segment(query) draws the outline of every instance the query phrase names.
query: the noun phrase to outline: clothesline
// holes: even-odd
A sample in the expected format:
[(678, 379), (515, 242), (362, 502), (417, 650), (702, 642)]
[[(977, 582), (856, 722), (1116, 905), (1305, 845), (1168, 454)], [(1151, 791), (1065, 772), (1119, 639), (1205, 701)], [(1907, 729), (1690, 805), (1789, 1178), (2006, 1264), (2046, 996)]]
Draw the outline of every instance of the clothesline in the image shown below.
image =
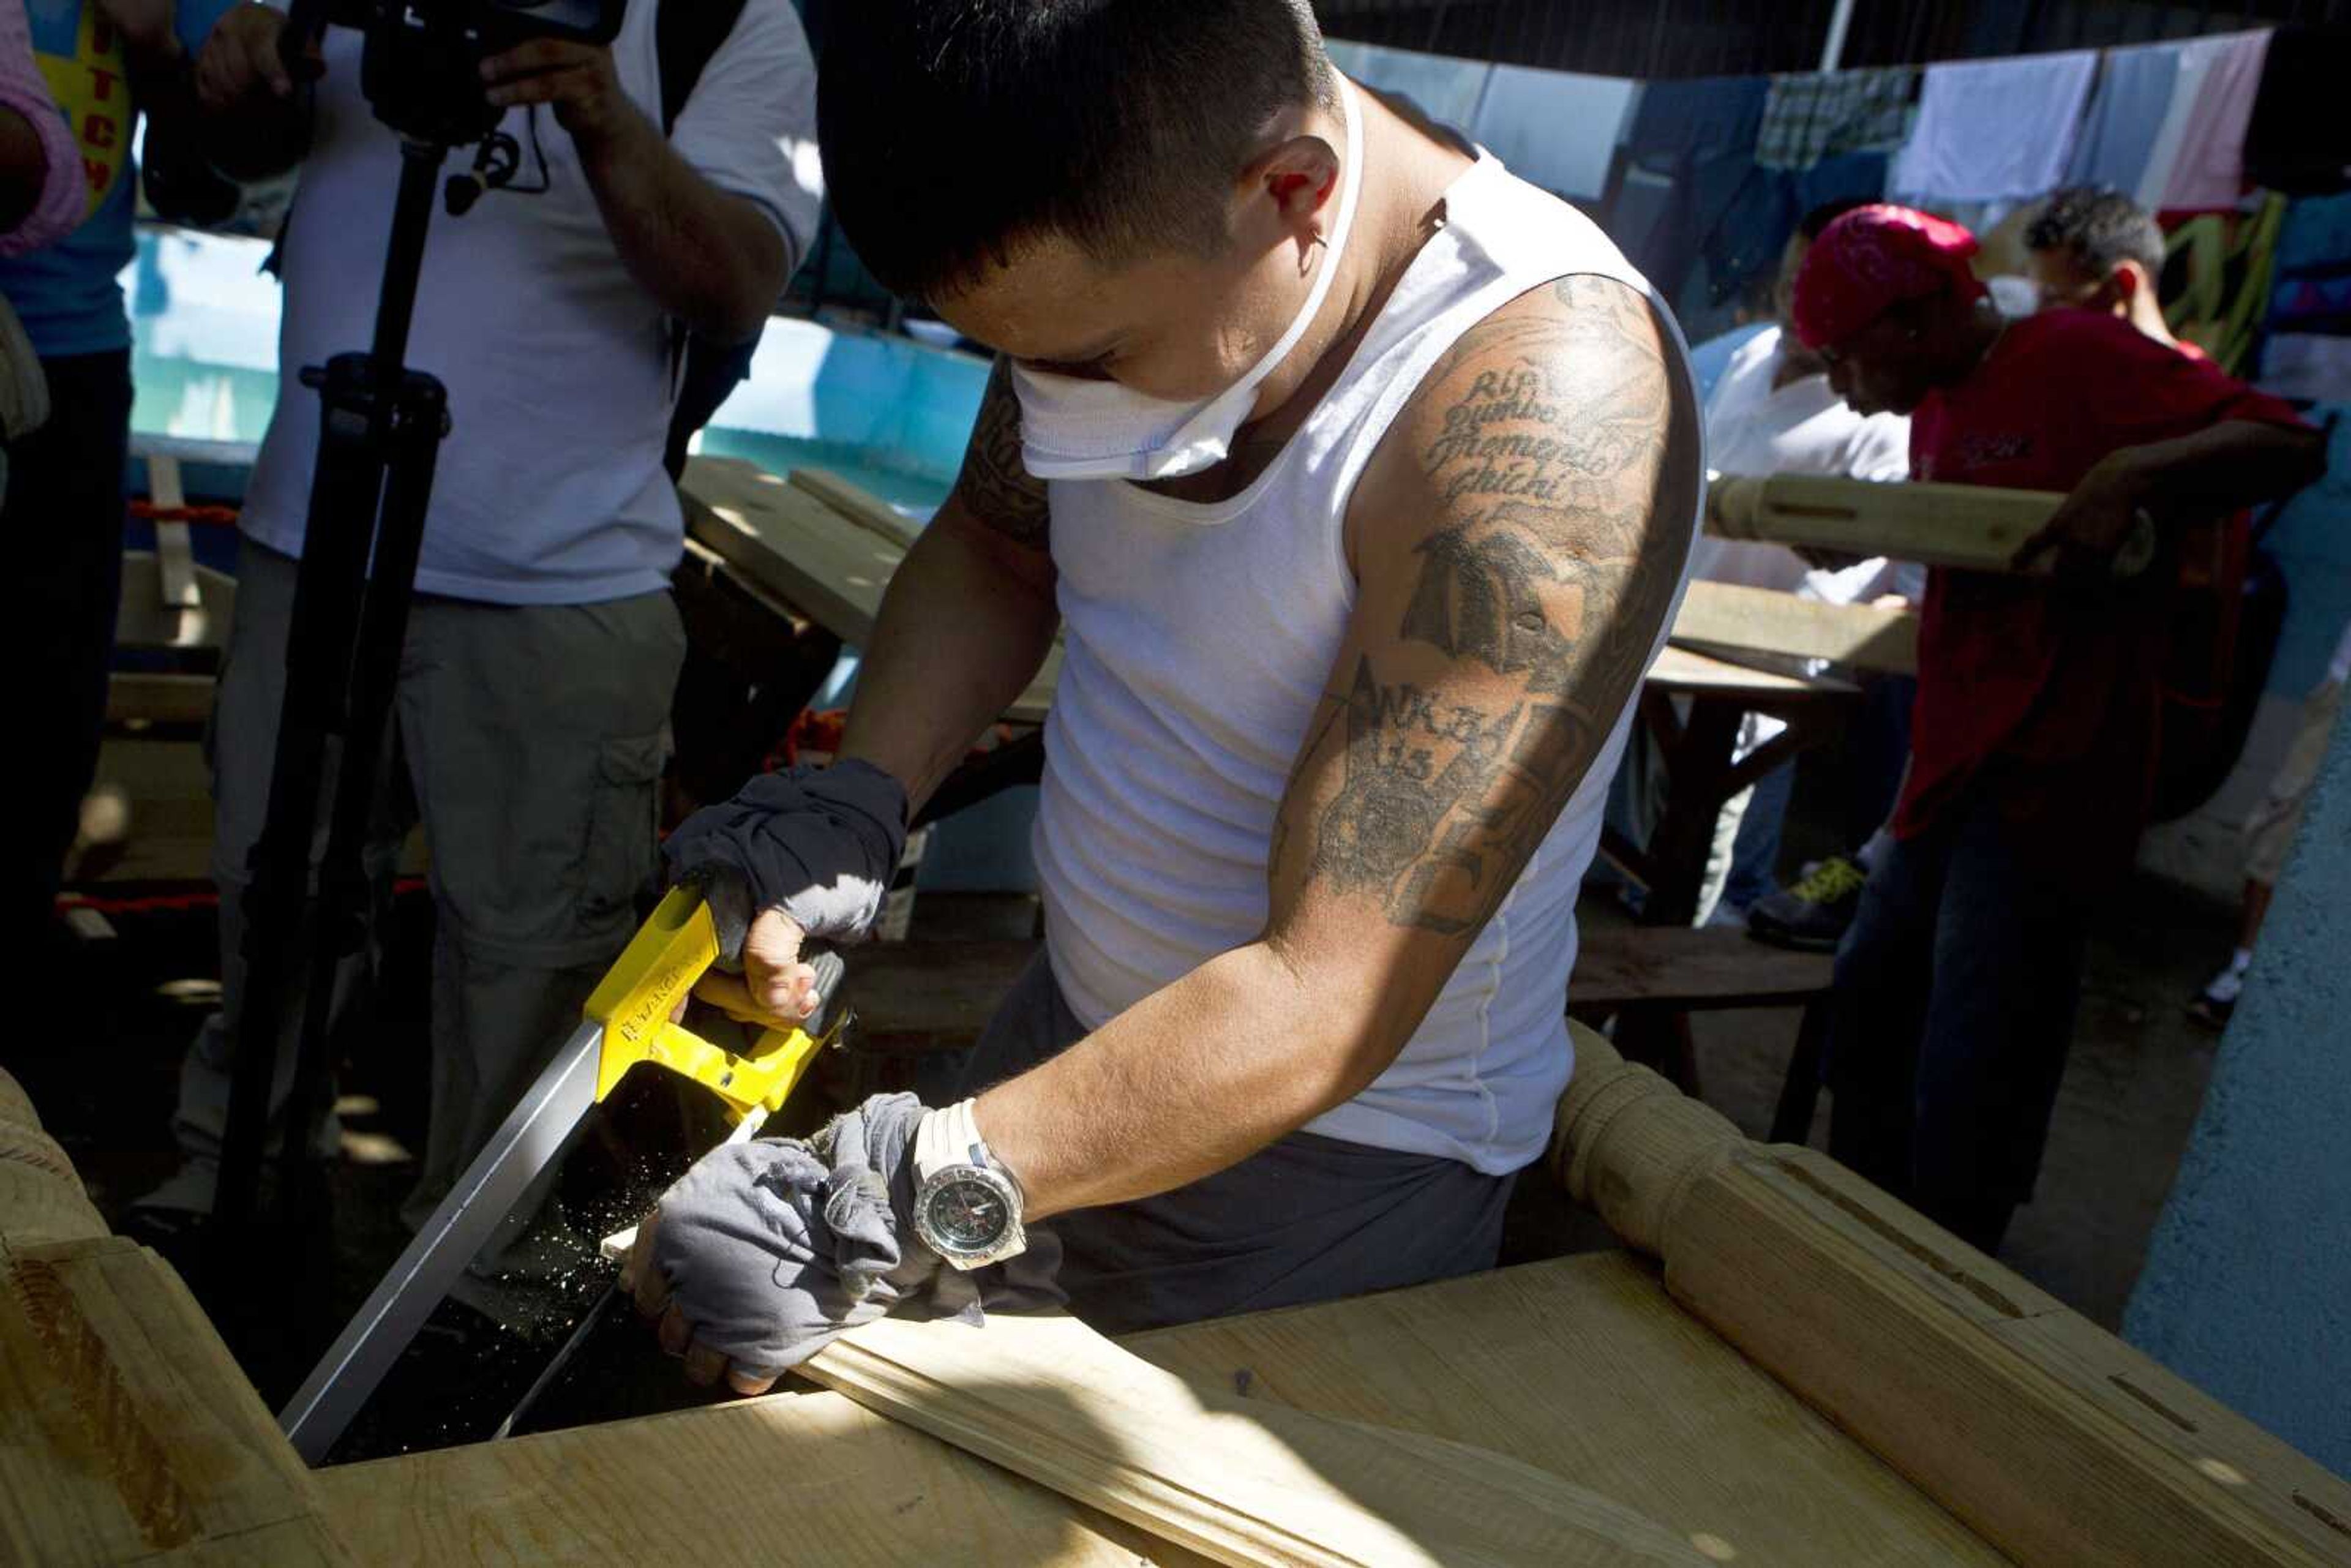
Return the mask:
[[(2245, 147), (2273, 30), (2257, 29), (2185, 40), (1928, 65), (1710, 79), (1708, 84), (1766, 83), (1752, 158), (1762, 168), (1802, 172), (1841, 154), (1876, 151), (1893, 154), (1886, 193), (1925, 203), (2023, 202), (2071, 183), (2123, 188), (2150, 208), (2188, 212), (2233, 207), (2246, 182)], [(1433, 119), (1457, 128), (1527, 177), (1569, 197), (1591, 202), (1606, 194), (1612, 163), (1650, 85), (1626, 78), (1469, 60), (1335, 40), (1332, 57), (1361, 81), (1411, 99)]]

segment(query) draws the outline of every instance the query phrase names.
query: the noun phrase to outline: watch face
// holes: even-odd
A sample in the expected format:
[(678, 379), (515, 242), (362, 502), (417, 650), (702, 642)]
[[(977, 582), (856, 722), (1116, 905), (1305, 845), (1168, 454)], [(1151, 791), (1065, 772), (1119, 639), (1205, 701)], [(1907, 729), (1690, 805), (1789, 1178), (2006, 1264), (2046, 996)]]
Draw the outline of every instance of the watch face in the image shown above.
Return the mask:
[(925, 1216), (933, 1231), (951, 1247), (963, 1251), (982, 1251), (1001, 1239), (1008, 1227), (1010, 1217), (1003, 1197), (987, 1184), (972, 1178), (946, 1182), (930, 1196), (925, 1206)]

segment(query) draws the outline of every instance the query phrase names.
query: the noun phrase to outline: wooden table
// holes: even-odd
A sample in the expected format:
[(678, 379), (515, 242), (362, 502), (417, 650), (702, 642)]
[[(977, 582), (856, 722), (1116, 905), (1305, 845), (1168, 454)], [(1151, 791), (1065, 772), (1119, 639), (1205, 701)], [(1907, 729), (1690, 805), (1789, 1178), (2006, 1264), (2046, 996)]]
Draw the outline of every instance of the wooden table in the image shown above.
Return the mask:
[[(1395, 1292), (1140, 1334), (1126, 1346), (1212, 1397), (1274, 1405), (1487, 1448), (1604, 1496), (1691, 1545), (1698, 1562), (1772, 1564), (2339, 1564), (2351, 1558), (2351, 1488), (1811, 1150), (1750, 1145), (1724, 1121), (1585, 1033), (1551, 1164), (1573, 1194), (1595, 1206), (1625, 1247)], [(0, 1562), (87, 1563), (607, 1564), (1196, 1563), (1192, 1553), (830, 1393), (803, 1392), (312, 1472), (303, 1470), (169, 1267), (103, 1227), (14, 1084), (0, 1072)]]

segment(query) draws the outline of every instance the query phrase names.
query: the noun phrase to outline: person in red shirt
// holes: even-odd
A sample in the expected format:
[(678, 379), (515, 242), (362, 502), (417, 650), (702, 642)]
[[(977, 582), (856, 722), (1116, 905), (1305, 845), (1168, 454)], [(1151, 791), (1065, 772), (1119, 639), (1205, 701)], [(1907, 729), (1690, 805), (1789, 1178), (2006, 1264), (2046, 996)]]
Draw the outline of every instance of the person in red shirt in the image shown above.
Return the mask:
[[(2179, 576), (2168, 549), (2189, 526), (2298, 489), (2324, 470), (2322, 443), (2285, 407), (2105, 313), (2063, 308), (2011, 321), (1996, 312), (1967, 263), (1977, 245), (1963, 227), (1883, 204), (1847, 214), (1817, 240), (1795, 285), (1795, 329), (1828, 361), (1833, 386), (1859, 412), (1910, 414), (1913, 478), (2067, 493), (2067, 500), (2019, 559), (2054, 558), (2050, 577), (1934, 570), (1923, 603), (1910, 768), (1892, 823), (1895, 845), (1874, 867), (1838, 958), (1828, 1065), (1834, 1156), (1980, 1248), (1996, 1251), (2015, 1206), (2030, 1196), (2071, 1036), (2090, 908), (2129, 862), (2147, 807), (2158, 725), (2158, 685)], [(2117, 579), (2111, 562), (2145, 516), (2168, 553), (2134, 579)]]

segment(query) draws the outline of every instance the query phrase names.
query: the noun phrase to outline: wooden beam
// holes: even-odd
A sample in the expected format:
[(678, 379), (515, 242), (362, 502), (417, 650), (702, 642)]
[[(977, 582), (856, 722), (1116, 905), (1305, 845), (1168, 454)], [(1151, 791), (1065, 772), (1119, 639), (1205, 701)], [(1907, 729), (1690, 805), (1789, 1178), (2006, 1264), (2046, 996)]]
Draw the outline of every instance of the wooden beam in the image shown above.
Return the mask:
[(1220, 1563), (1238, 1564), (1552, 1564), (1707, 1563), (1688, 1542), (1629, 1508), (1489, 1449), (1334, 1419), (1195, 1387), (1102, 1339), (1071, 1318), (992, 1315), (984, 1327), (885, 1319), (843, 1335), (799, 1371), (865, 1405)]
[(530, 1568), (710, 1568), (805, 1563), (832, 1568), (903, 1568), (908, 1564), (1037, 1564), (1048, 1568), (1194, 1568), (1203, 1561), (908, 1427), (826, 1392), (788, 1392), (764, 1398), (330, 1468), (316, 1477), (332, 1519), (367, 1564), (386, 1568), (527, 1565)]
[(323, 1520), (311, 1479), (179, 1278), (154, 1254), (124, 1239), (110, 1237), (50, 1244), (0, 1243), (0, 1560), (53, 1568), (152, 1563), (281, 1565), (343, 1564), (352, 1561)]
[(1672, 631), (1673, 642), (1732, 652), (1816, 659), (1855, 669), (1895, 674), (1916, 674), (1918, 617), (1914, 611), (1827, 603), (1777, 591), (1695, 580), (1689, 583)]
[(1918, 483), (1882, 484), (1826, 476), (1779, 475), (1767, 477), (1720, 476), (1708, 486), (1708, 528), (1719, 537), (1816, 548), (1979, 571), (2011, 572), (2015, 551), (2045, 524), (2064, 497), (2056, 494), (1983, 486)]
[(1664, 1260), (1667, 1289), (1687, 1308), (2022, 1564), (2072, 1568), (2342, 1563), (2351, 1551), (2351, 1487), (2074, 1315), (2053, 1298), (1810, 1149), (1750, 1144), (1729, 1123), (1577, 1027), (1577, 1072), (1559, 1107), (1552, 1168), (1628, 1242)]

